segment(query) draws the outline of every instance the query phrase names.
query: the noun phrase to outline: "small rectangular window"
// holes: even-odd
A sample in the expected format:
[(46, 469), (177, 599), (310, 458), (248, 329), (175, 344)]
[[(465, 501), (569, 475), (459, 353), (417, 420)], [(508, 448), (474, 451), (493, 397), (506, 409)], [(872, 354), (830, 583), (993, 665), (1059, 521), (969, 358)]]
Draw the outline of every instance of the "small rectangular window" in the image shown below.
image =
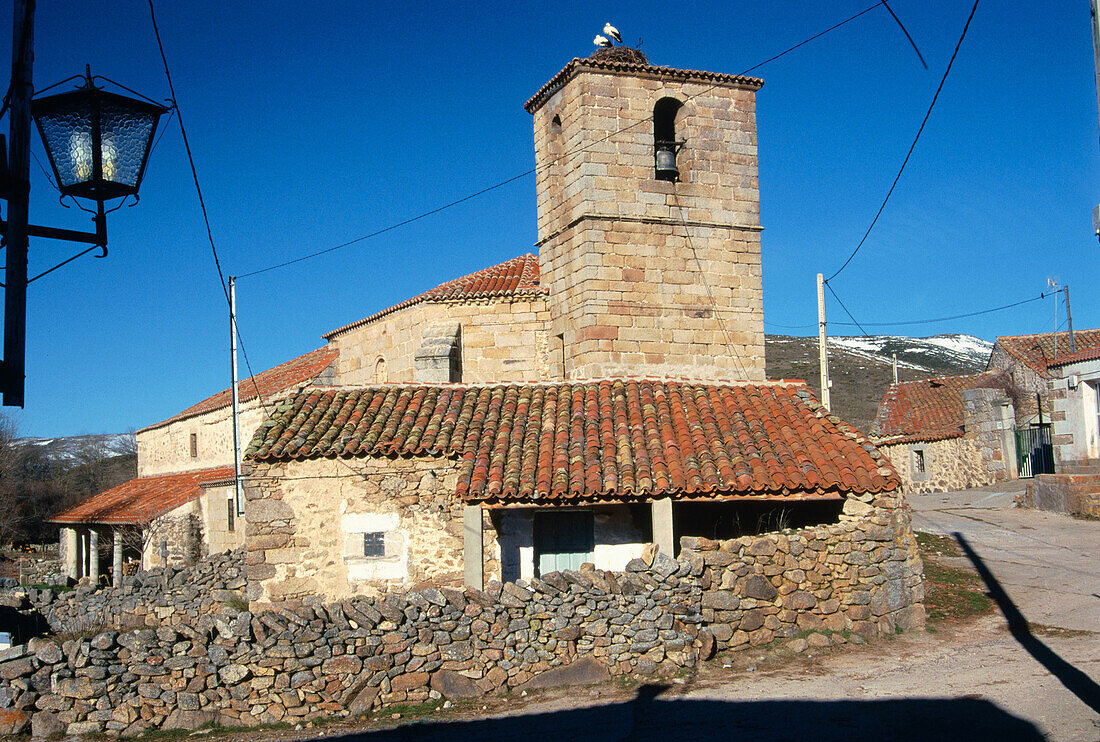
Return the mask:
[(363, 555), (366, 557), (381, 557), (385, 556), (385, 536), (384, 532), (368, 532), (363, 534)]
[(231, 498), (227, 500), (227, 532), (234, 532), (235, 528), (235, 512), (236, 510), (234, 500)]
[(926, 464), (923, 450), (918, 449), (914, 451), (914, 471), (918, 474), (922, 474), (926, 472)]
[(191, 458), (198, 458), (198, 440), (197, 433), (193, 432), (190, 435), (190, 454)]

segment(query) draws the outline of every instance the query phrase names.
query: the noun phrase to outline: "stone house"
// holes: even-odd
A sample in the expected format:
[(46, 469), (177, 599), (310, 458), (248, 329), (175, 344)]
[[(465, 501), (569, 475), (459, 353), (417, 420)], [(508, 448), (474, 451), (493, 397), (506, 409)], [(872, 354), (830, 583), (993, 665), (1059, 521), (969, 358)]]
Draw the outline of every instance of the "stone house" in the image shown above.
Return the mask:
[[(233, 467), (231, 392), (228, 388), (163, 421), (136, 431), (138, 477), (86, 500), (48, 519), (61, 526), (60, 557), (63, 573), (76, 580), (87, 576), (97, 580), (109, 571), (100, 563), (109, 552), (115, 582), (121, 577), (121, 561), (138, 561), (143, 568), (187, 562), (200, 555), (221, 552), (244, 545), (245, 517), (241, 503), (236, 502)], [(323, 347), (254, 376), (240, 385), (241, 428), (246, 437), (265, 419), (268, 407), (280, 398), (330, 373), (336, 351)]]
[[(987, 365), (987, 371), (999, 371), (1005, 374), (1014, 388), (1016, 421), (1017, 428), (1022, 428), (1040, 422), (1040, 408), (1043, 422), (1050, 422), (1053, 409), (1048, 394), (1047, 384), (1055, 375), (1050, 371), (1055, 360), (1071, 355), (1071, 343), (1069, 333), (1041, 333), (1037, 334), (997, 337)], [(1073, 344), (1078, 352), (1100, 346), (1100, 329), (1075, 330)]]
[(1052, 444), (1057, 473), (1038, 474), (1029, 485), (1025, 503), (1036, 508), (1100, 517), (1100, 345), (1094, 345), (1071, 354), (1063, 355), (1047, 364), (1047, 391), (1051, 406)]
[(911, 494), (963, 489), (1016, 478), (1015, 441), (1013, 435), (1014, 410), (1011, 398), (1004, 389), (1004, 379), (999, 371), (971, 375), (942, 377), (897, 383), (888, 389), (879, 408), (870, 436), (894, 464), (902, 479), (904, 491)]
[(248, 450), (249, 576), (251, 600), (260, 605), (299, 603), (315, 595), (333, 601), (398, 585), (483, 585), (486, 580), (527, 580), (590, 563), (598, 569), (621, 571), (655, 542), (664, 554), (677, 554), (682, 536), (725, 540), (761, 529), (762, 516), (773, 529), (837, 522), (848, 498), (888, 495), (899, 486), (896, 472), (861, 433), (831, 416), (800, 382), (697, 382), (619, 378), (572, 382), (374, 386), (363, 388), (307, 389), (283, 402), (274, 416), (260, 427)]

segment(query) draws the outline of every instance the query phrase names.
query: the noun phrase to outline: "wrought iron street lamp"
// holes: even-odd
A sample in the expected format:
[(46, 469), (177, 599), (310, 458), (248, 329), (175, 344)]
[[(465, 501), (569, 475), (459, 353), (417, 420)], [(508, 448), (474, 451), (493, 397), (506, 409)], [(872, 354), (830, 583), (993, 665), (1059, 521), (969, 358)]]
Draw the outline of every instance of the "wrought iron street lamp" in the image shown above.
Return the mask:
[(151, 147), (158, 120), (168, 109), (149, 100), (141, 100), (110, 92), (97, 85), (89, 69), (83, 79), (83, 85), (76, 90), (33, 99), (32, 112), (62, 194), (90, 199), (98, 202), (137, 194)]
[[(32, 86), (34, 0), (15, 0), (12, 78), (10, 88), (10, 146), (6, 163), (0, 156), (0, 196), (9, 202), (5, 221), (0, 221), (6, 255), (4, 290), (4, 357), (0, 364), (0, 387), (4, 405), (23, 406), (25, 374), (26, 285), (97, 248), (107, 255), (106, 213), (118, 209), (129, 195), (136, 199), (159, 119), (168, 109), (146, 98), (140, 99), (105, 90), (96, 81), (112, 82), (87, 72), (45, 89), (50, 90), (77, 79), (82, 84), (76, 89), (30, 100)], [(94, 214), (95, 233), (33, 225), (28, 223), (30, 130), (31, 115), (36, 122), (63, 199), (70, 196), (79, 207)], [(28, 236), (91, 244), (90, 247), (30, 279), (27, 275)], [(78, 198), (96, 202), (94, 210), (79, 205)], [(105, 209), (106, 200), (124, 199), (112, 209)], [(123, 91), (134, 92), (116, 83), (111, 83)]]

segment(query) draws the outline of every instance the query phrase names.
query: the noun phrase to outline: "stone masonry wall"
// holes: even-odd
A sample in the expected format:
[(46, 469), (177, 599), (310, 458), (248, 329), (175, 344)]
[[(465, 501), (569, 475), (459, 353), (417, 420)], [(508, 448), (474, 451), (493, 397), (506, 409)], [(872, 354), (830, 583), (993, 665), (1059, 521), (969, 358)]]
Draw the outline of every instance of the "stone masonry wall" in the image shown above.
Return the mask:
[(43, 617), (53, 632), (65, 634), (93, 630), (169, 626), (194, 623), (198, 617), (222, 612), (228, 604), (243, 605), (245, 594), (244, 550), (211, 556), (185, 571), (172, 568), (147, 570), (124, 578), (122, 586), (94, 589), (85, 583), (72, 590), (17, 588), (0, 593), (7, 596), (25, 596), (27, 604)]
[[(566, 351), (565, 378), (582, 378), (643, 374), (713, 379), (764, 379), (759, 199), (754, 91), (750, 85), (675, 80), (654, 75), (587, 70), (577, 73), (533, 112), (537, 179), (538, 243), (542, 282), (550, 291), (551, 335), (564, 335)], [(665, 96), (684, 102), (676, 118), (676, 138), (687, 142), (676, 158), (681, 177), (677, 183), (655, 179), (653, 106)], [(555, 374), (561, 360), (552, 355)]]
[(110, 732), (132, 735), (152, 727), (190, 728), (211, 722), (245, 726), (367, 711), (371, 706), (439, 698), (468, 698), (505, 688), (524, 689), (631, 674), (671, 674), (691, 668), (718, 648), (737, 648), (782, 639), (794, 650), (845, 642), (850, 634), (870, 635), (923, 624), (921, 568), (909, 526), (909, 513), (895, 497), (865, 502), (850, 500), (839, 524), (717, 543), (692, 538), (677, 561), (658, 552), (650, 561), (631, 560), (625, 572), (567, 571), (524, 582), (490, 584), (487, 590), (436, 588), (258, 613), (228, 611), (178, 625), (124, 632), (108, 631), (60, 643), (39, 639), (0, 653), (0, 733), (31, 727), (36, 734)]
[[(314, 460), (252, 464), (247, 487), (249, 598), (260, 605), (346, 598), (353, 594), (376, 594), (382, 586), (403, 590), (420, 584), (459, 586), (463, 580), (463, 503), (453, 495), (457, 485), (458, 461), (446, 458), (417, 457), (413, 458), (346, 460)], [(385, 530), (387, 543), (396, 543), (395, 556), (380, 565), (388, 569), (400, 567), (399, 576), (388, 581), (355, 579), (355, 569), (363, 564), (347, 552), (355, 546), (356, 522), (362, 520), (386, 523), (366, 530)], [(500, 576), (499, 551), (488, 511), (483, 514), (485, 576)]]
[[(136, 433), (138, 476), (146, 476), (231, 465), (233, 461), (231, 410), (229, 406), (157, 427), (144, 429)], [(246, 436), (260, 425), (264, 418), (264, 411), (255, 398), (241, 404), (241, 433)], [(197, 437), (197, 457), (191, 457), (190, 436), (193, 432)], [(265, 404), (269, 406), (274, 403), (273, 398), (265, 397)]]
[[(509, 301), (500, 299), (475, 302), (427, 302), (411, 306), (329, 338), (330, 345), (339, 349), (335, 382), (342, 385), (365, 385), (384, 382), (415, 382), (415, 354), (422, 344), (425, 331), (436, 325), (458, 323), (461, 327), (461, 381), (470, 383), (548, 380), (549, 376), (549, 317), (543, 299)], [(383, 378), (378, 374), (380, 359), (384, 370)]]
[[(909, 443), (890, 445), (879, 444), (879, 450), (889, 458), (902, 479), (904, 493), (917, 494), (951, 491), (980, 486), (994, 482), (984, 464), (982, 446), (978, 441), (963, 436), (939, 441)], [(924, 452), (926, 475), (922, 480), (914, 471), (913, 453), (914, 449), (922, 449)]]

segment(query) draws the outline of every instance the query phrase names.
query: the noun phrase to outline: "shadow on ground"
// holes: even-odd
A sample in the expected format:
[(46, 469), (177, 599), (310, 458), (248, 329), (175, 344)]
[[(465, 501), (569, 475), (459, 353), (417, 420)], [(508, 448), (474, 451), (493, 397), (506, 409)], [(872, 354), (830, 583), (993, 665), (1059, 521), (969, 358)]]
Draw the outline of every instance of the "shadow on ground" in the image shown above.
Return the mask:
[(399, 740), (420, 740), (493, 742), (550, 739), (614, 741), (689, 739), (703, 740), (724, 739), (832, 742), (850, 742), (854, 739), (875, 739), (899, 742), (943, 742), (1000, 739), (1026, 742), (1045, 739), (1036, 727), (983, 699), (911, 699), (860, 701), (777, 700), (733, 702), (658, 698), (665, 686), (643, 686), (633, 701), (574, 710), (460, 722), (416, 723), (395, 729), (329, 737), (342, 742), (395, 742)]
[(1085, 673), (1066, 661), (1032, 633), (1027, 620), (993, 574), (985, 562), (961, 533), (955, 532), (954, 536), (986, 585), (991, 598), (998, 606), (1006, 620), (1009, 631), (1021, 646), (1038, 662), (1061, 682), (1071, 692), (1096, 713), (1100, 714), (1100, 686)]

